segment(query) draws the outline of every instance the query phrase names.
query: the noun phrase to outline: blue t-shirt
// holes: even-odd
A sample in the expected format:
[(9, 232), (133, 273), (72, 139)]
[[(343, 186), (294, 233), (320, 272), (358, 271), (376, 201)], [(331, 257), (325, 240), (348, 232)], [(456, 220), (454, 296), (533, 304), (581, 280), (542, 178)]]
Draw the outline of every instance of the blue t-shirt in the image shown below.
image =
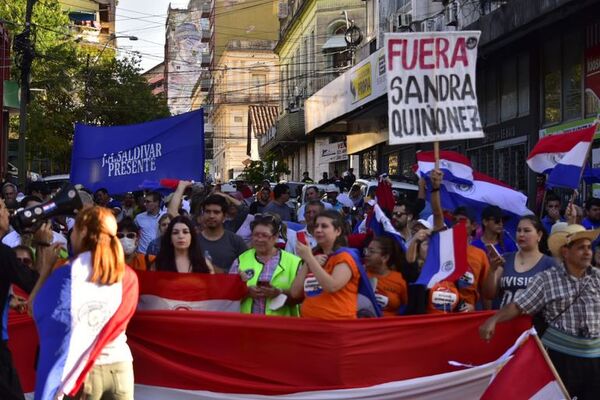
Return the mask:
[[(504, 240), (503, 247), (496, 243), (494, 246), (500, 255), (511, 252), (515, 252), (519, 250), (515, 243), (509, 235), (505, 233), (504, 235)], [(470, 244), (481, 249), (487, 254), (487, 250), (485, 245), (482, 239), (477, 239)]]
[(532, 281), (535, 275), (555, 265), (557, 265), (555, 259), (544, 254), (537, 263), (528, 271), (522, 273), (515, 271), (515, 251), (504, 255), (505, 262), (502, 276), (500, 279), (499, 292), (501, 300), (500, 307), (503, 307), (513, 301), (517, 294), (526, 289), (528, 284)]
[(600, 221), (597, 221), (595, 222), (586, 217), (586, 218), (582, 220), (581, 225), (582, 225), (588, 230), (592, 230), (600, 228)]

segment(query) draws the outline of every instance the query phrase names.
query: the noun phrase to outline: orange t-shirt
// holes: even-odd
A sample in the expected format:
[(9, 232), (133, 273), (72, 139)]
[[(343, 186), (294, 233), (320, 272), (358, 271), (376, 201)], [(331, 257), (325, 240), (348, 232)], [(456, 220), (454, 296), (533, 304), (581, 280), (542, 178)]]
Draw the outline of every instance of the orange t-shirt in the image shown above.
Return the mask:
[(345, 252), (340, 253), (329, 257), (326, 263), (323, 267), (327, 273), (332, 274), (337, 265), (343, 263), (347, 264), (351, 270), (352, 276), (345, 286), (339, 290), (333, 293), (325, 292), (319, 283), (312, 273), (307, 274), (304, 284), (304, 289), (305, 299), (301, 306), (301, 316), (304, 317), (322, 319), (357, 319), (358, 288), (360, 276), (357, 265), (351, 255)]
[(375, 290), (375, 294), (378, 304), (382, 307), (384, 317), (397, 315), (400, 306), (408, 302), (407, 286), (406, 282), (401, 273), (395, 271), (391, 271), (386, 275), (380, 275), (368, 272), (369, 278), (377, 278), (377, 284)]
[(482, 287), (490, 267), (488, 257), (484, 251), (474, 246), (470, 245), (467, 248), (467, 255), (468, 267), (467, 271), (456, 283), (461, 299), (465, 302), (474, 306), (479, 299)]
[[(137, 252), (132, 262), (128, 264), (132, 269), (136, 270), (140, 270), (144, 271), (148, 270), (146, 260), (146, 255)], [(151, 262), (153, 262), (156, 257), (157, 256), (149, 255), (147, 259)]]

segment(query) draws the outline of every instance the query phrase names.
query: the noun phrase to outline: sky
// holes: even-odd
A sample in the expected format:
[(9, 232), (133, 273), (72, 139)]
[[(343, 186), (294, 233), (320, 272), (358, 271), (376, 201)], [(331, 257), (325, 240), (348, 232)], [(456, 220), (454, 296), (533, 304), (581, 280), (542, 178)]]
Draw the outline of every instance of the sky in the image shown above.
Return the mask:
[(164, 60), (165, 25), (165, 20), (169, 4), (170, 2), (173, 8), (185, 8), (189, 0), (119, 0), (116, 11), (116, 33), (118, 36), (123, 35), (132, 35), (138, 37), (138, 41), (131, 41), (126, 38), (118, 38), (118, 45), (121, 50), (119, 55), (124, 56), (131, 55), (132, 50), (140, 53), (142, 70), (146, 71)]

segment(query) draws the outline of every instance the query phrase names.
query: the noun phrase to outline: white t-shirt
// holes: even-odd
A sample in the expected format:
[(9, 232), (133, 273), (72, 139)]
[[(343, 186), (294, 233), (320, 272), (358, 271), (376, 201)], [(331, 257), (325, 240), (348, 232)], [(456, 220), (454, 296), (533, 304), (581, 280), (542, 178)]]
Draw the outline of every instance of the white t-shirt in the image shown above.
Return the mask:
[(138, 252), (145, 254), (148, 246), (152, 240), (154, 240), (158, 235), (158, 219), (165, 213), (161, 211), (156, 215), (150, 215), (146, 212), (137, 215), (135, 219), (135, 223), (139, 226), (140, 230), (140, 238), (138, 246)]

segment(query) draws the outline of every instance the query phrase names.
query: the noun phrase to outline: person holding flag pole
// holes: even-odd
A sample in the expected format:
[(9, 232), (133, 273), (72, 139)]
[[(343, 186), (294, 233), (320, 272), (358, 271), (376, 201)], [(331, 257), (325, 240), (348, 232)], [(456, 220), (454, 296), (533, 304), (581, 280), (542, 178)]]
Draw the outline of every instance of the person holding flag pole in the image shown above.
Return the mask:
[(493, 337), (497, 323), (511, 320), (522, 314), (533, 315), (541, 311), (547, 326), (541, 340), (547, 349), (549, 356), (570, 394), (580, 400), (597, 399), (600, 392), (600, 317), (600, 270), (592, 266), (592, 242), (600, 235), (600, 230), (586, 230), (582, 225), (570, 224), (555, 230), (549, 239), (549, 246), (553, 256), (561, 260), (562, 264), (537, 274), (525, 290), (515, 296), (514, 300), (488, 319), (479, 329), (480, 337), (488, 341)]

